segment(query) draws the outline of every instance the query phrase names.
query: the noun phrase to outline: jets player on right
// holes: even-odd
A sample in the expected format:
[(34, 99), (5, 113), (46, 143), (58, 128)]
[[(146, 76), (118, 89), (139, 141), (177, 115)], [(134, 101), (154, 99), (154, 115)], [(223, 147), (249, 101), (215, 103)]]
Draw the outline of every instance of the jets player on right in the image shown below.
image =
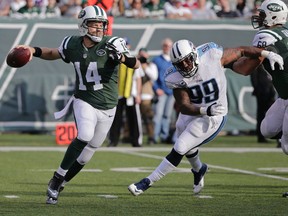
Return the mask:
[[(171, 152), (165, 157), (157, 168), (147, 177), (136, 183), (131, 184), (127, 189), (135, 196), (140, 195), (154, 183), (159, 180), (178, 166), (185, 155), (192, 167), (192, 172), (194, 176), (194, 194), (198, 194), (204, 186), (204, 176), (208, 168), (208, 166), (200, 161), (198, 148), (202, 145), (209, 142), (220, 132), (226, 121), (227, 108), (226, 81), (224, 70), (224, 66), (232, 69), (237, 72), (248, 73), (256, 68), (261, 62), (260, 56), (268, 59), (273, 69), (277, 62), (282, 69), (283, 65), (283, 61), (282, 57), (274, 53), (254, 47), (241, 47), (226, 49), (212, 42), (204, 44), (196, 48), (192, 42), (188, 40), (179, 40), (173, 44), (170, 54), (173, 66), (167, 72), (165, 76), (165, 81), (168, 86), (173, 89), (173, 93), (180, 112), (176, 125), (176, 132), (177, 138)], [(252, 57), (241, 62), (236, 61), (242, 56)]]
[[(260, 28), (260, 29), (255, 36), (253, 42), (253, 46), (266, 48), (269, 49), (274, 50), (283, 57), (285, 63), (284, 66), (285, 70), (278, 70), (272, 71), (269, 65), (264, 60), (263, 65), (272, 77), (272, 82), (277, 92), (279, 97), (269, 109), (261, 123), (261, 132), (265, 138), (281, 139), (281, 147), (284, 153), (288, 155), (288, 92), (287, 88), (288, 84), (288, 58), (287, 60), (288, 52), (288, 29), (283, 25), (286, 24), (288, 11), (287, 6), (283, 1), (277, 0), (265, 0), (258, 10), (259, 14), (251, 17), (252, 24), (254, 28)], [(288, 197), (288, 192), (285, 192), (282, 197)]]

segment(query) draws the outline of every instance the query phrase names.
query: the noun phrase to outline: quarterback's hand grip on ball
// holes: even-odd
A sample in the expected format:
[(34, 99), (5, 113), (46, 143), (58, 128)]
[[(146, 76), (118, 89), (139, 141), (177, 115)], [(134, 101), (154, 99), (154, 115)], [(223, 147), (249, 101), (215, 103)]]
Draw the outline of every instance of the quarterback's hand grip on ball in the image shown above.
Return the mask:
[(279, 55), (273, 52), (265, 50), (264, 50), (261, 52), (261, 56), (267, 58), (269, 60), (270, 64), (272, 70), (275, 70), (275, 64), (276, 62), (279, 66), (279, 69), (282, 70), (284, 70), (284, 63), (283, 58)]
[(121, 58), (122, 58), (122, 54), (121, 53), (114, 44), (107, 42), (106, 45), (107, 50), (108, 48), (109, 53), (109, 57), (114, 60), (120, 62)]
[(221, 104), (217, 104), (216, 102), (207, 107), (200, 107), (200, 113), (201, 115), (205, 115), (212, 116), (221, 115), (225, 114), (225, 107)]

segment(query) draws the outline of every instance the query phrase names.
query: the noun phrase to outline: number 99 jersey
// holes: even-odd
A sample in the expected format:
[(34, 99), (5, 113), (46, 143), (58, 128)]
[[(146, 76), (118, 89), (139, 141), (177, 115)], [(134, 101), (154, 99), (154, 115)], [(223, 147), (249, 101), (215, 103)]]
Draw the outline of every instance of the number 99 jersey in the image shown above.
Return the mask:
[(198, 70), (195, 75), (190, 78), (186, 78), (181, 75), (174, 67), (168, 69), (165, 75), (165, 82), (168, 87), (173, 89), (176, 88), (185, 88), (189, 89), (190, 93), (190, 101), (196, 106), (208, 106), (216, 102), (226, 107), (226, 114), (227, 112), (227, 92), (226, 94), (227, 84), (225, 75), (225, 71), (221, 63), (221, 58), (223, 54), (223, 48), (220, 46), (212, 42), (197, 47), (197, 52), (199, 60)]
[[(118, 73), (119, 63), (109, 58), (108, 50), (106, 47), (106, 42), (113, 37), (109, 36), (104, 36), (102, 40), (91, 48), (87, 48), (82, 44), (83, 38), (80, 36), (69, 36), (64, 38), (58, 50), (64, 62), (73, 64), (76, 73), (76, 77), (74, 94), (75, 98), (78, 98), (90, 104), (95, 108), (103, 110), (112, 109), (117, 105), (118, 99)], [(119, 41), (123, 38), (118, 38)]]

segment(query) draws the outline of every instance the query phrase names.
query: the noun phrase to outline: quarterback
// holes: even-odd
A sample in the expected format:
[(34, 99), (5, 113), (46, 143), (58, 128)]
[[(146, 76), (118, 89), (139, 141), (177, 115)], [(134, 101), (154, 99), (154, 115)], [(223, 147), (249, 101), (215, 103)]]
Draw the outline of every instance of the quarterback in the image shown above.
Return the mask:
[[(237, 72), (242, 71), (246, 73), (255, 69), (261, 62), (263, 57), (268, 59), (273, 69), (276, 64), (283, 68), (283, 61), (282, 57), (274, 53), (254, 47), (241, 47), (225, 49), (218, 45), (212, 42), (201, 45), (196, 48), (192, 42), (188, 40), (179, 40), (173, 44), (170, 54), (173, 66), (167, 72), (165, 76), (166, 85), (173, 89), (173, 93), (180, 112), (179, 116), (176, 123), (176, 134), (177, 138), (171, 152), (165, 157), (157, 168), (147, 177), (136, 183), (129, 185), (128, 190), (135, 196), (140, 195), (152, 185), (178, 166), (184, 156), (185, 156), (192, 166), (191, 170), (194, 176), (194, 194), (199, 194), (204, 185), (204, 176), (208, 168), (207, 164), (201, 162), (199, 155), (199, 147), (204, 144), (210, 142), (221, 130), (225, 124), (227, 111), (226, 78), (224, 72), (224, 67), (232, 69)], [(243, 56), (251, 57), (241, 62), (236, 61)]]
[(30, 50), (34, 57), (38, 57), (45, 60), (53, 60), (62, 58), (65, 63), (72, 63), (75, 70), (76, 76), (75, 89), (74, 94), (64, 110), (56, 114), (57, 119), (62, 117), (70, 104), (73, 102), (73, 111), (78, 132), (77, 136), (69, 146), (59, 167), (48, 184), (46, 204), (57, 204), (59, 193), (64, 188), (64, 184), (72, 179), (92, 157), (94, 153), (103, 143), (112, 124), (114, 117), (118, 100), (118, 65), (122, 63), (131, 68), (139, 68), (140, 63), (135, 56), (131, 56), (127, 47), (124, 39), (118, 37), (106, 36), (106, 32), (108, 27), (108, 21), (107, 16), (104, 10), (97, 6), (88, 6), (81, 10), (78, 16), (78, 25), (80, 36), (68, 36), (64, 38), (59, 48), (36, 47), (24, 46)]

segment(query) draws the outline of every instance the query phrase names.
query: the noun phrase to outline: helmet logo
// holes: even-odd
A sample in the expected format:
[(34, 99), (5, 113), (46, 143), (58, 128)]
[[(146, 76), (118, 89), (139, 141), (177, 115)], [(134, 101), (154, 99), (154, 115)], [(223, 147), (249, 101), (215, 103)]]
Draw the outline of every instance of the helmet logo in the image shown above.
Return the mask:
[(83, 18), (86, 14), (86, 11), (85, 10), (81, 10), (79, 13), (78, 17), (79, 19)]
[(278, 12), (283, 10), (283, 7), (278, 4), (274, 3), (269, 4), (267, 5), (267, 9), (273, 12)]

